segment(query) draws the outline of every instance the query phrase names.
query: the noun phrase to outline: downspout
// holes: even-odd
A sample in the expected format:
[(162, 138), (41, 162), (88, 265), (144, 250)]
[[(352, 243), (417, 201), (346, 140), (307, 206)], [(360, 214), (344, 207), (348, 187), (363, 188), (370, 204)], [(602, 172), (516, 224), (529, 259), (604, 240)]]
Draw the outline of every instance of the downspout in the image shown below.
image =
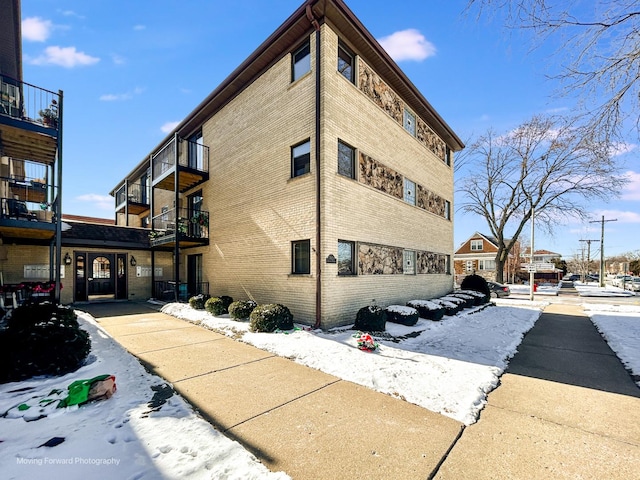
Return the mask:
[(311, 5), (307, 5), (306, 10), (307, 17), (315, 29), (316, 34), (315, 37), (316, 50), (315, 57), (316, 75), (315, 104), (315, 151), (316, 173), (316, 210), (315, 214), (316, 218), (316, 311), (314, 328), (320, 328), (322, 315), (322, 282), (321, 273), (322, 271), (321, 239), (321, 149), (320, 145), (321, 141), (321, 46), (320, 26), (313, 13)]

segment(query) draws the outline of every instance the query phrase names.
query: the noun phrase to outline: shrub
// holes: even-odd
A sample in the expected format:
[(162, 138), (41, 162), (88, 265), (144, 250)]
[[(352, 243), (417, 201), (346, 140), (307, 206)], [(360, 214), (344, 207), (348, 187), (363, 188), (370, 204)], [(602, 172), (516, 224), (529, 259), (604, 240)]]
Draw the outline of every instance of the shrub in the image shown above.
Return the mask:
[(453, 297), (458, 298), (464, 301), (464, 308), (470, 308), (474, 306), (476, 297), (472, 295), (467, 294), (457, 291), (446, 295), (449, 297)]
[(218, 297), (210, 297), (205, 303), (205, 307), (206, 311), (215, 316), (224, 315), (222, 314), (228, 313), (228, 308), (222, 298)]
[(204, 310), (206, 301), (210, 298), (208, 295), (203, 294), (199, 294), (194, 296), (189, 299), (189, 304), (193, 309), (200, 310)]
[(293, 329), (293, 317), (288, 308), (280, 304), (267, 304), (256, 306), (250, 314), (250, 330), (254, 332), (272, 332), (278, 329), (285, 330), (289, 330)]
[(479, 292), (484, 294), (486, 298), (485, 304), (490, 300), (490, 290), (486, 280), (481, 276), (474, 274), (468, 276), (464, 278), (461, 284), (461, 290), (471, 290)]
[(247, 301), (238, 301), (232, 302), (229, 306), (228, 311), (232, 319), (240, 320), (249, 318), (251, 313), (257, 305), (255, 301), (249, 300)]
[(417, 310), (415, 308), (411, 307), (396, 305), (391, 305), (386, 308), (387, 318), (388, 321), (408, 326), (412, 326), (416, 324), (419, 319), (419, 315)]
[(473, 290), (460, 290), (459, 292), (462, 294), (469, 295), (473, 297), (474, 299), (474, 305), (477, 306), (487, 303), (487, 298), (485, 294), (484, 293)]
[(361, 330), (370, 332), (375, 331), (385, 331), (387, 318), (387, 314), (385, 310), (378, 306), (371, 305), (360, 309), (357, 313), (356, 317), (355, 326), (354, 326), (356, 330)]
[(433, 299), (432, 301), (440, 305), (444, 310), (444, 315), (451, 316), (456, 315), (462, 308), (461, 306), (453, 302), (447, 300), (441, 299)]
[(420, 317), (423, 318), (435, 321), (441, 320), (444, 315), (445, 309), (439, 304), (433, 301), (425, 300), (412, 300), (407, 302), (407, 306), (414, 308), (417, 310)]
[(76, 370), (83, 364), (91, 349), (90, 335), (79, 326), (75, 312), (70, 307), (66, 307), (45, 302), (40, 304), (26, 304), (15, 309), (7, 322), (7, 328), (0, 332), (0, 382), (16, 381), (39, 375), (62, 375)]

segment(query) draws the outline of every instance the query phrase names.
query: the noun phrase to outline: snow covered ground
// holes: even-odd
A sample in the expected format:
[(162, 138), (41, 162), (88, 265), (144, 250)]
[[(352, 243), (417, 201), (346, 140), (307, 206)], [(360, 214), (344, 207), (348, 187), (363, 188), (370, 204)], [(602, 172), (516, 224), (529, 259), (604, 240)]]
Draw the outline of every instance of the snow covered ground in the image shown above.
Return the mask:
[[(81, 325), (91, 334), (92, 352), (85, 366), (71, 374), (0, 385), (0, 414), (10, 411), (6, 418), (0, 418), (0, 471), (5, 479), (58, 478), (74, 479), (95, 478), (180, 478), (277, 479), (290, 478), (283, 472), (270, 472), (239, 444), (223, 436), (196, 414), (182, 398), (174, 394), (162, 379), (146, 372), (139, 363), (108, 336), (90, 315), (80, 312)], [(372, 353), (357, 350), (353, 330), (313, 331), (300, 327), (294, 331), (269, 334), (248, 332), (248, 323), (232, 321), (227, 315), (215, 317), (182, 304), (169, 304), (162, 310), (172, 315), (216, 330), (295, 361), (416, 404), (469, 424), (474, 422), (486, 401), (486, 394), (494, 388), (525, 333), (532, 327), (546, 303), (507, 298), (495, 300), (496, 306), (468, 310), (439, 322), (421, 320), (413, 328), (388, 323), (385, 337), (377, 337), (380, 348)], [(640, 375), (640, 306), (588, 305), (585, 310), (633, 375)], [(55, 389), (65, 389), (73, 380), (90, 378), (103, 373), (115, 374), (118, 390), (110, 399), (62, 409), (52, 409), (47, 417), (27, 422), (15, 406), (25, 402), (33, 404)], [(55, 447), (40, 446), (57, 437), (65, 439)], [(422, 332), (418, 335), (406, 337), (409, 332)], [(35, 417), (32, 410), (26, 417)]]

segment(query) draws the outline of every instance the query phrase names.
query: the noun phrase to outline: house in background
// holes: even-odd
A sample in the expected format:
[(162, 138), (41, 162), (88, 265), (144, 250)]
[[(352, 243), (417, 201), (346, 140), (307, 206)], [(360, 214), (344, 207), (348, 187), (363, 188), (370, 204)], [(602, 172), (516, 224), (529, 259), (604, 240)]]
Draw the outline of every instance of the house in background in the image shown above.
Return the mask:
[(413, 298), (433, 298), (453, 290), (451, 259), (453, 252), (453, 154), (464, 147), (461, 141), (342, 0), (307, 0), (155, 148), (114, 187), (116, 224), (147, 229), (152, 233), (149, 267), (154, 285), (165, 285), (154, 276), (158, 255), (172, 255), (176, 296), (200, 293), (207, 285), (212, 295), (227, 295), (260, 303), (281, 303), (289, 307), (297, 321), (324, 328), (352, 323), (358, 310), (374, 301), (381, 305), (405, 302)]
[[(461, 244), (454, 253), (454, 267), (456, 283), (459, 285), (467, 275), (476, 274), (482, 276), (487, 280), (496, 281), (496, 264), (495, 260), (498, 249), (497, 241), (494, 237), (475, 232), (471, 237)], [(502, 278), (508, 278), (507, 263)]]

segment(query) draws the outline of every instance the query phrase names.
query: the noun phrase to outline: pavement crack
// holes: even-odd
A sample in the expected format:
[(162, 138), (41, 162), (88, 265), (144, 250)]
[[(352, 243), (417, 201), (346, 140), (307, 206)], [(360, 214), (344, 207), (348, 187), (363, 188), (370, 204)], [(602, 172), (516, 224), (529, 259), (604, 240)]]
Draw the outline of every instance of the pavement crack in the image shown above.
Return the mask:
[(438, 463), (434, 468), (427, 478), (428, 480), (432, 480), (437, 474), (439, 470), (444, 463), (455, 446), (462, 436), (466, 428), (466, 425), (462, 424), (460, 430), (457, 435)]

